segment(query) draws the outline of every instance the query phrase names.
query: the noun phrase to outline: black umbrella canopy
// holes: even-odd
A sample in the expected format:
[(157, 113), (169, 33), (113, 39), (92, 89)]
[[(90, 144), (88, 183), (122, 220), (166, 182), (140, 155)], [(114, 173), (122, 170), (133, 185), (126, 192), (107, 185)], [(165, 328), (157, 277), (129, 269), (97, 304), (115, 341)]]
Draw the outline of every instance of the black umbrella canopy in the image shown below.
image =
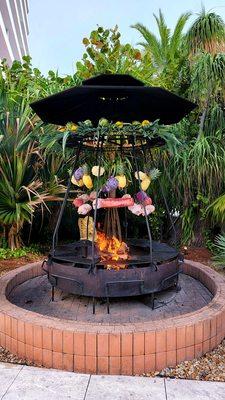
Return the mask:
[(159, 87), (154, 87), (144, 86), (143, 82), (128, 75), (110, 74), (103, 74), (83, 81), (81, 86), (77, 86), (32, 103), (31, 107), (44, 122), (60, 125), (64, 125), (68, 122), (72, 122), (76, 123), (80, 121), (91, 120), (94, 124), (98, 123), (99, 119), (105, 118), (112, 122), (120, 121), (127, 122), (148, 120), (153, 121), (159, 118), (160, 124), (171, 124), (179, 122), (182, 118), (193, 110), (197, 105), (172, 93)]

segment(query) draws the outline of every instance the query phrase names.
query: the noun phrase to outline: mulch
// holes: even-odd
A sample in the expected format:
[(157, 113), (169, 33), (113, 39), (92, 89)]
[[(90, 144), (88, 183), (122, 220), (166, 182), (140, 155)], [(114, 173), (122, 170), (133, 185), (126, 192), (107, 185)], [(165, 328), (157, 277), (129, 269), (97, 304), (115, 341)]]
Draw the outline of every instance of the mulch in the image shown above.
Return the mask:
[(157, 371), (153, 373), (146, 374), (146, 376), (151, 377), (161, 377), (176, 378), (194, 380), (225, 382), (225, 339), (217, 348), (212, 351), (207, 353), (201, 357), (197, 359), (190, 361), (186, 361), (181, 363), (175, 367), (171, 368), (166, 368), (160, 371)]
[(35, 262), (36, 261), (43, 260), (43, 256), (30, 253), (25, 256), (18, 258), (4, 259), (0, 259), (0, 276), (10, 271), (20, 267), (29, 263)]

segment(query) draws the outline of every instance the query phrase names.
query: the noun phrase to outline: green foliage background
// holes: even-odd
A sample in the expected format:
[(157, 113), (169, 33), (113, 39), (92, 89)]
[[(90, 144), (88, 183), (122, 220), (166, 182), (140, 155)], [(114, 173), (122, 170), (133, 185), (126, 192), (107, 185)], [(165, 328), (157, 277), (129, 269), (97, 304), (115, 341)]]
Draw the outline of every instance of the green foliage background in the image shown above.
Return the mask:
[[(117, 26), (112, 29), (97, 28), (82, 40), (85, 48), (82, 59), (76, 63), (76, 73), (61, 78), (57, 72), (51, 71), (45, 77), (38, 69), (33, 67), (29, 56), (24, 57), (22, 62), (15, 61), (10, 68), (3, 59), (0, 68), (0, 206), (1, 240), (11, 248), (18, 248), (24, 240), (27, 243), (32, 232), (39, 233), (44, 237), (47, 223), (49, 236), (54, 225), (65, 188), (65, 184), (73, 156), (69, 151), (63, 151), (62, 146), (55, 140), (58, 134), (55, 126), (43, 124), (28, 106), (33, 101), (73, 86), (81, 84), (82, 80), (101, 73), (128, 73), (149, 85), (162, 86), (197, 103), (198, 107), (190, 116), (174, 126), (167, 127), (168, 137), (176, 137), (176, 145), (168, 140), (166, 148), (153, 150), (153, 164), (162, 171), (160, 178), (172, 214), (176, 215), (176, 226), (181, 244), (190, 244), (199, 245), (212, 243), (217, 232), (223, 234), (225, 215), (225, 118), (224, 114), (225, 92), (225, 25), (220, 16), (212, 12), (208, 13), (203, 9), (185, 35), (184, 30), (190, 17), (189, 12), (181, 15), (173, 31), (168, 28), (162, 10), (154, 16), (158, 30), (157, 36), (141, 23), (137, 23), (131, 27), (138, 30), (142, 38), (137, 47), (122, 43), (121, 36)], [(162, 202), (156, 182), (152, 186), (152, 194), (160, 211), (152, 221), (152, 227), (158, 237), (163, 218)], [(39, 219), (39, 225), (34, 221), (37, 215)]]

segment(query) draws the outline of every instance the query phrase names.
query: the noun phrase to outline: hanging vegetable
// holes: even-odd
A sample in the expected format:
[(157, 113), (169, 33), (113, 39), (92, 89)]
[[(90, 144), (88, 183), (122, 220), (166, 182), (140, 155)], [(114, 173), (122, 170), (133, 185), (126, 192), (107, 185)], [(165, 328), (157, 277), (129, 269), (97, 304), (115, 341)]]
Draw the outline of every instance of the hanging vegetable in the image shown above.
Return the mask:
[(83, 178), (84, 173), (84, 169), (81, 167), (80, 167), (75, 170), (73, 175), (76, 180), (78, 181)]
[(146, 205), (151, 205), (152, 203), (152, 201), (150, 197), (143, 191), (139, 191), (136, 195), (136, 198), (138, 202), (143, 204)]
[(115, 177), (111, 176), (112, 177), (109, 177), (106, 183), (102, 189), (103, 192), (109, 192), (117, 189), (118, 185), (118, 181)]
[(123, 198), (110, 198), (102, 199), (100, 198), (99, 197), (98, 202), (96, 202), (96, 200), (93, 201), (93, 208), (95, 208), (97, 203), (97, 205), (97, 208), (116, 208), (129, 207), (133, 205), (134, 205), (134, 201), (132, 197), (127, 197)]

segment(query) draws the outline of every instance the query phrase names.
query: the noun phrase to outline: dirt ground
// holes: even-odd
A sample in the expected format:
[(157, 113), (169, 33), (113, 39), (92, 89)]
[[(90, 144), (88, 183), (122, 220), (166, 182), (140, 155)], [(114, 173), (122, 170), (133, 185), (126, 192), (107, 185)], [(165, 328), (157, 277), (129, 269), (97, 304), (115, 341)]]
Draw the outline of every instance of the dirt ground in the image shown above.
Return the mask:
[(18, 258), (4, 259), (0, 259), (0, 276), (10, 271), (19, 267), (39, 260), (43, 260), (44, 256), (44, 255), (27, 254), (29, 255)]
[(196, 261), (202, 263), (206, 265), (212, 265), (212, 255), (210, 251), (206, 248), (202, 247), (197, 247), (195, 248), (182, 248), (182, 251), (184, 255), (184, 258), (187, 259), (194, 261)]

